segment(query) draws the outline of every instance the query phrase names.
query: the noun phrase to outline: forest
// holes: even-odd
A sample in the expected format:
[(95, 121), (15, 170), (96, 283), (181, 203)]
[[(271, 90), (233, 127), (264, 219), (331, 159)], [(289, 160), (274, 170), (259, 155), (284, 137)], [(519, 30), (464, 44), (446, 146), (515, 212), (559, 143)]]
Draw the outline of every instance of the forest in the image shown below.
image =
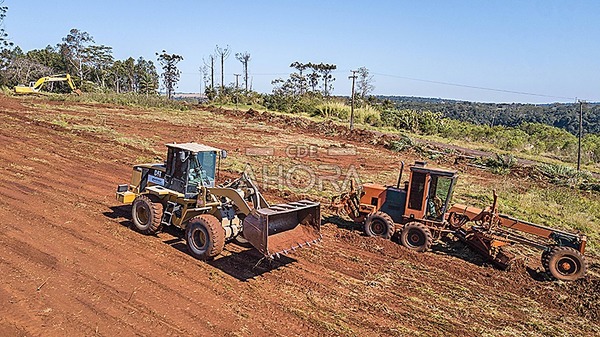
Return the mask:
[[(515, 127), (525, 123), (540, 123), (564, 129), (573, 134), (577, 134), (579, 126), (579, 103), (571, 103), (532, 104), (514, 103), (487, 103), (402, 96), (378, 96), (378, 98), (392, 101), (399, 109), (426, 110), (440, 113), (445, 117), (476, 124), (493, 126), (498, 125)], [(600, 103), (594, 102), (588, 102), (583, 105), (583, 130), (587, 133), (600, 133)]]

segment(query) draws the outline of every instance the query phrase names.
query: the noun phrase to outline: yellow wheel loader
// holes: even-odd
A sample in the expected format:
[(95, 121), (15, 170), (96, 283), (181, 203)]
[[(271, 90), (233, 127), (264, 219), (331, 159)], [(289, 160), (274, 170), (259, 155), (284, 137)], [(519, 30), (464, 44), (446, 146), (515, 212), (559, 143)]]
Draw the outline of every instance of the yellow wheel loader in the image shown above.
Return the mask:
[(77, 89), (74, 84), (70, 75), (68, 74), (57, 74), (59, 75), (54, 75), (43, 77), (39, 79), (35, 82), (31, 82), (29, 86), (21, 85), (14, 87), (15, 93), (20, 94), (26, 94), (39, 93), (44, 84), (48, 82), (60, 82), (64, 81), (68, 84), (74, 94), (81, 95), (81, 90)]
[(216, 185), (217, 171), (221, 158), (226, 158), (226, 151), (197, 143), (167, 144), (167, 160), (163, 163), (134, 165), (131, 183), (118, 185), (116, 195), (117, 200), (123, 203), (132, 205), (132, 221), (137, 230), (145, 234), (153, 234), (159, 231), (165, 226), (175, 226), (184, 230), (187, 247), (191, 255), (202, 260), (212, 259), (221, 253), (226, 242), (234, 239), (244, 242), (248, 242), (267, 258), (271, 259), (305, 246), (309, 246), (321, 240), (320, 227), (320, 203), (307, 200), (275, 205), (269, 205), (251, 179), (245, 173), (235, 180)]

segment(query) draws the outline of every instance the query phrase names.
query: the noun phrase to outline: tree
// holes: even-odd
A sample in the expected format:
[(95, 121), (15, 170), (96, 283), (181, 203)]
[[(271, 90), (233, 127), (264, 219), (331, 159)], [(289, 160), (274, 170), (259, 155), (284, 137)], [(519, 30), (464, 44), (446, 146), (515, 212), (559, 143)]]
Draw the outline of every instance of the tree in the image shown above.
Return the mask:
[(168, 54), (164, 49), (161, 54), (157, 53), (157, 59), (161, 65), (163, 70), (162, 78), (167, 92), (167, 98), (171, 99), (175, 87), (180, 77), (180, 71), (177, 67), (177, 63), (183, 60), (182, 56), (175, 54)]
[(18, 47), (11, 52), (10, 60), (3, 72), (3, 82), (13, 85), (18, 84), (27, 84), (31, 81), (34, 81), (41, 77), (48, 76), (52, 71), (52, 69), (46, 66), (26, 57)]
[(367, 95), (371, 93), (375, 89), (373, 84), (374, 80), (372, 75), (370, 75), (369, 70), (365, 67), (359, 67), (358, 70), (357, 87), (357, 91), (363, 101)]
[(139, 57), (135, 66), (135, 80), (137, 89), (139, 93), (146, 94), (147, 96), (150, 94), (155, 94), (158, 89), (158, 83), (159, 77), (155, 66), (153, 62), (149, 60), (145, 60), (143, 57)]
[(137, 90), (135, 78), (135, 59), (132, 57), (130, 57), (123, 61), (123, 74), (125, 77), (125, 83), (128, 87), (127, 91), (132, 92), (136, 92)]
[(8, 6), (3, 6), (4, 2), (4, 0), (0, 0), (0, 46), (1, 48), (5, 48), (13, 46), (13, 42), (9, 41), (8, 38), (8, 34), (5, 30), (3, 26), (3, 22), (5, 17), (8, 10)]
[(86, 51), (87, 55), (88, 61), (93, 70), (92, 70), (96, 77), (97, 82), (102, 88), (106, 88), (106, 79), (109, 73), (109, 69), (112, 65), (114, 63), (114, 59), (112, 55), (112, 47), (101, 45), (99, 46), (93, 45), (88, 47)]
[(231, 50), (228, 44), (225, 48), (221, 48), (217, 45), (215, 49), (215, 54), (220, 58), (221, 66), (221, 91), (225, 90), (224, 89), (224, 60), (228, 58), (230, 54)]
[(334, 64), (328, 64), (320, 63), (320, 64), (316, 66), (317, 71), (321, 73), (321, 77), (323, 78), (323, 93), (325, 97), (328, 97), (333, 88), (332, 82), (336, 80), (335, 79), (332, 74), (333, 70), (337, 69), (337, 66)]
[(95, 41), (89, 33), (75, 29), (71, 29), (68, 35), (62, 39), (63, 43), (59, 45), (60, 50), (62, 54), (71, 65), (72, 65), (82, 82), (84, 81), (86, 72), (87, 72), (86, 65), (90, 60), (90, 50), (87, 48)]
[(319, 83), (320, 75), (317, 68), (315, 64), (311, 63), (306, 64), (312, 71), (311, 73), (307, 75), (308, 77), (308, 82), (311, 88), (313, 93), (316, 92), (316, 89)]
[[(210, 54), (212, 55), (209, 55), (209, 61), (208, 61), (203, 58), (203, 61), (205, 68), (210, 68), (210, 87), (207, 85), (205, 89), (205, 93), (206, 93), (208, 98), (211, 100), (213, 99), (215, 95), (214, 76), (214, 55)], [(205, 71), (205, 75), (207, 75), (206, 73)]]
[(125, 80), (126, 82), (125, 69), (124, 62), (120, 60), (116, 60), (109, 71), (110, 75), (109, 75), (113, 82), (113, 88), (117, 94), (122, 92), (122, 88), (124, 85)]
[(290, 67), (297, 69), (299, 74), (298, 74), (297, 78), (298, 82), (300, 95), (304, 95), (304, 89), (306, 81), (306, 79), (303, 74), (303, 71), (308, 68), (310, 64), (304, 64), (300, 62), (296, 61), (291, 64)]
[(244, 83), (246, 94), (248, 91), (248, 65), (249, 61), (251, 58), (250, 54), (247, 51), (243, 53), (236, 53), (236, 58), (242, 63), (244, 76)]
[(25, 56), (29, 59), (48, 67), (51, 68), (53, 73), (68, 73), (67, 67), (68, 67), (66, 59), (62, 55), (57, 48), (48, 45), (45, 49), (36, 49), (28, 51)]

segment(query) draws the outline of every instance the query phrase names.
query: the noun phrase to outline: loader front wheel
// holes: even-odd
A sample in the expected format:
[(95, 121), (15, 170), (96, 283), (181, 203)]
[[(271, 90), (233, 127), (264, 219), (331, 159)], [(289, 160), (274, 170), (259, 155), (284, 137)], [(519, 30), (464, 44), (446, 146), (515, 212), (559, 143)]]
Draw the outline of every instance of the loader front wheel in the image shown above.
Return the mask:
[(419, 252), (424, 252), (430, 249), (433, 241), (432, 236), (430, 231), (424, 224), (416, 222), (410, 222), (404, 226), (401, 233), (400, 238), (402, 245), (411, 250)]
[(366, 235), (372, 237), (381, 237), (386, 239), (390, 239), (394, 233), (394, 222), (388, 214), (384, 212), (376, 212), (376, 213), (369, 215), (366, 220), (364, 226), (364, 230)]
[(137, 230), (142, 233), (148, 235), (154, 234), (160, 230), (161, 226), (161, 221), (163, 214), (163, 205), (159, 202), (154, 202), (146, 195), (139, 195), (134, 201), (132, 205), (132, 221)]
[(547, 273), (553, 278), (565, 281), (571, 281), (579, 279), (585, 275), (587, 267), (584, 257), (580, 252), (570, 247), (555, 247), (551, 250), (542, 256), (542, 260), (543, 266)]
[(191, 255), (200, 260), (208, 260), (213, 258), (221, 253), (224, 247), (225, 241), (225, 232), (220, 222), (215, 216), (208, 214), (203, 214), (190, 220), (187, 225), (185, 234), (187, 247)]

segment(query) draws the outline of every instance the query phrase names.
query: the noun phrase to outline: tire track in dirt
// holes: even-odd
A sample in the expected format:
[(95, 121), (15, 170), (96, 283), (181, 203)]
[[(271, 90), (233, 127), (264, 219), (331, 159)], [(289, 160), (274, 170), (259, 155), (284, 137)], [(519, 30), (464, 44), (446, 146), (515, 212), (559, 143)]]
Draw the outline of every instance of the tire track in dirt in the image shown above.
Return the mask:
[[(0, 98), (0, 161), (9, 164), (0, 166), (0, 261), (1, 281), (0, 300), (9, 305), (1, 309), (0, 331), (19, 331), (38, 336), (113, 335), (270, 335), (274, 336), (339, 335), (373, 336), (422, 334), (426, 336), (445, 335), (478, 336), (488, 328), (500, 329), (504, 326), (527, 328), (528, 310), (546, 311), (549, 318), (544, 323), (561, 322), (560, 315), (577, 319), (575, 309), (565, 309), (541, 299), (550, 293), (547, 285), (488, 268), (474, 265), (454, 257), (430, 253), (424, 255), (408, 252), (392, 242), (367, 238), (331, 225), (324, 225), (324, 242), (312, 250), (300, 250), (290, 258), (275, 262), (272, 269), (263, 264), (254, 267), (261, 257), (255, 252), (230, 243), (224, 255), (209, 263), (198, 262), (187, 254), (177, 232), (160, 233), (156, 236), (144, 236), (128, 228), (128, 209), (115, 207), (114, 187), (129, 177), (132, 162), (141, 154), (136, 146), (119, 145), (108, 137), (84, 132), (74, 132), (48, 122), (32, 120), (37, 115), (49, 120), (57, 113), (94, 119), (94, 110), (103, 106), (86, 105), (82, 112), (63, 108), (53, 102), (59, 112), (28, 106), (26, 113), (20, 113), (19, 107), (5, 108)], [(159, 142), (168, 142), (191, 126), (183, 124), (172, 124), (165, 120), (130, 119), (145, 114), (138, 110), (120, 109), (118, 114), (107, 114), (105, 123), (136, 135), (154, 137)], [(219, 131), (204, 123), (192, 129), (207, 134), (215, 144), (224, 139)], [(592, 335), (598, 325), (571, 327), (580, 334)], [(255, 133), (249, 128), (240, 135), (249, 139), (235, 146), (252, 145)], [(372, 156), (365, 162), (370, 170), (380, 169), (382, 160)], [(293, 129), (282, 130), (286, 139), (299, 134)], [(244, 120), (233, 116), (230, 122), (240, 124)], [(281, 196), (275, 191), (267, 191), (269, 197)], [(154, 151), (142, 150), (143, 155), (153, 155)], [(34, 290), (47, 280), (39, 292)]]

